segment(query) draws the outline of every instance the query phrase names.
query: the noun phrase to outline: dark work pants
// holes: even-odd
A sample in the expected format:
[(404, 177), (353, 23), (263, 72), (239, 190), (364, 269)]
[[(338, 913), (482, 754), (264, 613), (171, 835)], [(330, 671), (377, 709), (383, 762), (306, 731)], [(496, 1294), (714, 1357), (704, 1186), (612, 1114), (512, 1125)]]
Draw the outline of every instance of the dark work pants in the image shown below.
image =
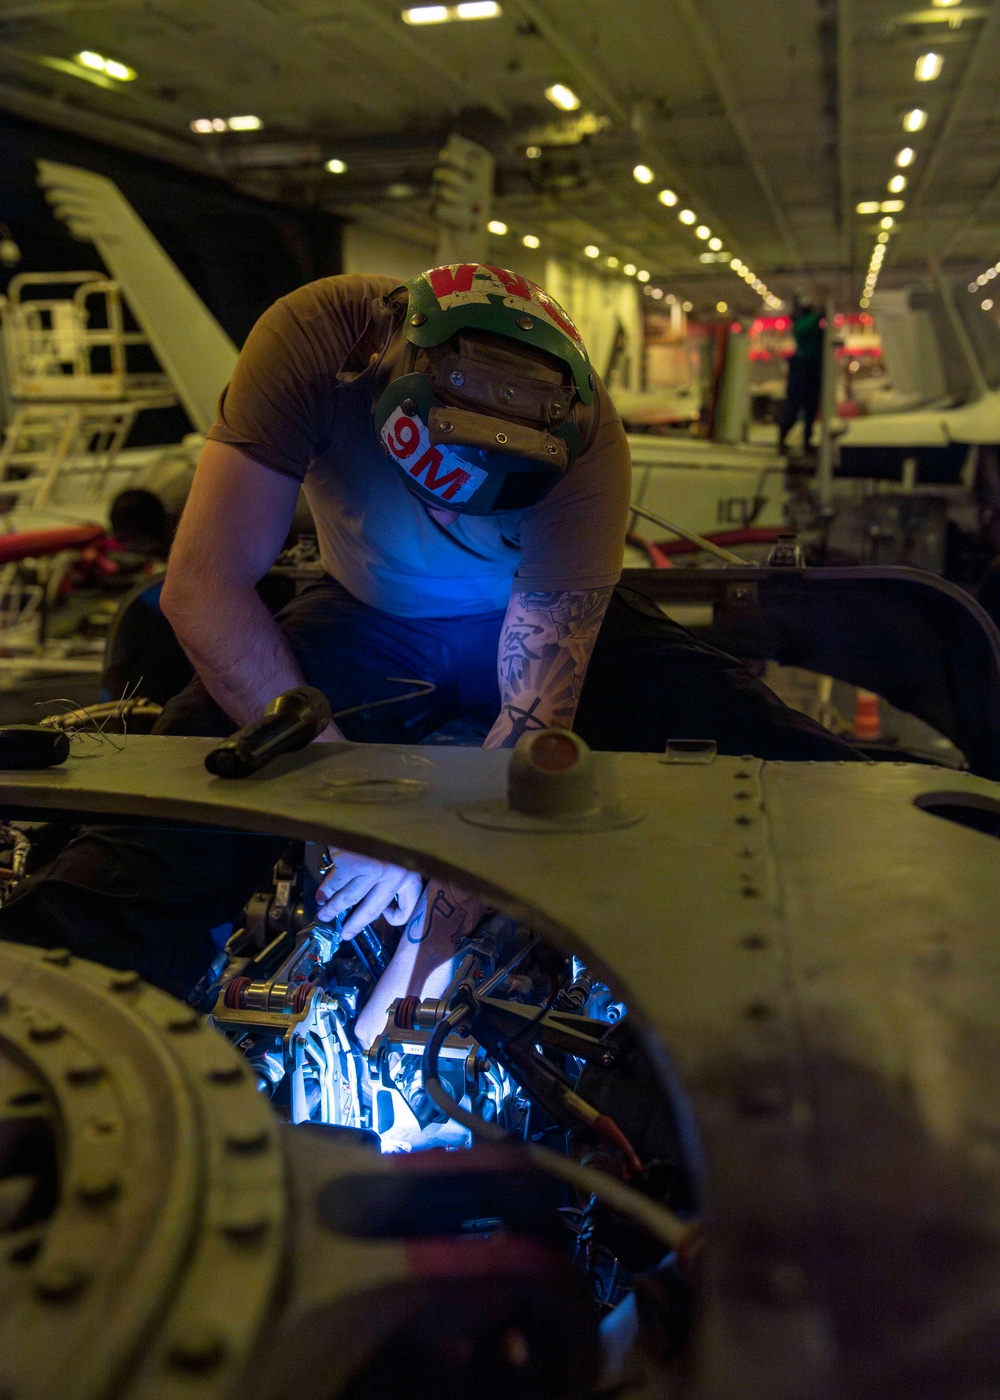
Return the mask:
[(794, 356), (788, 361), (788, 377), (785, 404), (779, 427), (779, 443), (783, 445), (786, 437), (801, 414), (804, 421), (804, 440), (807, 447), (811, 442), (813, 427), (819, 411), (822, 379), (822, 359), (804, 359)]
[[(83, 829), (44, 872), (30, 878), (0, 914), (0, 938), (59, 947), (116, 967), (134, 967), (151, 981), (184, 996), (215, 955), (211, 929), (235, 919), (255, 888), (265, 883), (284, 841), (236, 833), (104, 827)], [(857, 757), (853, 750), (781, 701), (734, 659), (696, 640), (638, 593), (619, 588), (612, 599), (590, 665), (575, 728), (595, 749), (661, 752), (669, 739), (713, 738), (723, 754), (753, 754), (764, 759), (836, 759)], [(402, 619), (384, 614), (354, 599), (332, 580), (310, 586), (277, 615), (308, 682), (326, 692), (335, 712), (414, 690), (413, 681), (433, 682), (432, 693), (345, 716), (338, 722), (348, 739), (361, 742), (481, 742), (500, 710), (495, 660), (503, 613), (448, 619)], [(166, 706), (157, 729), (162, 733), (224, 735), (235, 727), (196, 679)]]

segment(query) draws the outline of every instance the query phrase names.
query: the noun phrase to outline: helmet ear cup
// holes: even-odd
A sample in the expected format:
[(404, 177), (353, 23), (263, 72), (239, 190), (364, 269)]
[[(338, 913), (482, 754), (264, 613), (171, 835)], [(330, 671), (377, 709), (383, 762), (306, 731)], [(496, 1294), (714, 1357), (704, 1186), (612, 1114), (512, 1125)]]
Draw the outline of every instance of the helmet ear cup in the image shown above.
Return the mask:
[[(563, 478), (563, 468), (499, 452), (469, 450), (432, 444), (430, 434), (431, 409), (447, 407), (437, 398), (428, 375), (412, 372), (390, 381), (377, 400), (373, 408), (374, 427), (382, 447), (409, 491), (429, 506), (477, 516), (531, 508)], [(553, 435), (566, 441), (569, 465), (578, 457), (582, 440), (574, 422), (568, 421)]]
[(552, 435), (563, 440), (567, 443), (568, 465), (570, 468), (581, 454), (583, 445), (582, 436), (575, 422), (571, 419), (567, 419)]

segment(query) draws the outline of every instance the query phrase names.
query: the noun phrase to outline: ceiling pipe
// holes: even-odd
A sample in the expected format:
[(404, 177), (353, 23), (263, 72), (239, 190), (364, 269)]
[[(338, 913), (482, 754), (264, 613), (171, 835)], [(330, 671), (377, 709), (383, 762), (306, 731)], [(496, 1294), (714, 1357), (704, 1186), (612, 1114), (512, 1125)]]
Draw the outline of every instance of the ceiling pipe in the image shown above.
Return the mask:
[(704, 64), (715, 86), (727, 117), (743, 148), (744, 155), (767, 202), (776, 226), (796, 268), (802, 269), (803, 261), (786, 215), (778, 200), (768, 175), (754, 150), (752, 136), (738, 105), (734, 89), (711, 32), (698, 12), (693, 0), (674, 0), (674, 4), (683, 16)]

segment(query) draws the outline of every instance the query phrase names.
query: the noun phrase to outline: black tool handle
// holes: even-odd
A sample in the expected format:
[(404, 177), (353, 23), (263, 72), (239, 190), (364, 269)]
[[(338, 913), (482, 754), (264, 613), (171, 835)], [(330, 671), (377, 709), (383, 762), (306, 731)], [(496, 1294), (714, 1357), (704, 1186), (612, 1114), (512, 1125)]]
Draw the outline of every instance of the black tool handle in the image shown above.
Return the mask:
[(206, 755), (205, 766), (210, 773), (225, 778), (242, 778), (256, 773), (276, 756), (306, 747), (331, 721), (331, 709), (326, 696), (315, 687), (303, 686), (290, 690), (275, 698), (268, 706), (260, 720), (245, 727)]
[(23, 724), (0, 725), (0, 769), (39, 769), (63, 763), (68, 758), (70, 745), (69, 736), (61, 730), (44, 726)]

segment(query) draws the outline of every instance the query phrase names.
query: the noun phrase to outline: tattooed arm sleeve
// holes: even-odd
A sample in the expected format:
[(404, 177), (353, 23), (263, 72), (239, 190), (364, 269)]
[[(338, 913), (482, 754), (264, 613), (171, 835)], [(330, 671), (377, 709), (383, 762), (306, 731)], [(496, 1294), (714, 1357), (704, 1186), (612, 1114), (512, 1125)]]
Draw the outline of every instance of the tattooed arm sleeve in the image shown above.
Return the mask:
[(572, 727), (592, 650), (613, 590), (609, 588), (552, 592), (515, 592), (511, 597), (500, 638), (498, 657), (498, 674), (501, 696), (501, 712), (483, 747), (513, 747), (523, 733), (555, 725), (568, 728)]

